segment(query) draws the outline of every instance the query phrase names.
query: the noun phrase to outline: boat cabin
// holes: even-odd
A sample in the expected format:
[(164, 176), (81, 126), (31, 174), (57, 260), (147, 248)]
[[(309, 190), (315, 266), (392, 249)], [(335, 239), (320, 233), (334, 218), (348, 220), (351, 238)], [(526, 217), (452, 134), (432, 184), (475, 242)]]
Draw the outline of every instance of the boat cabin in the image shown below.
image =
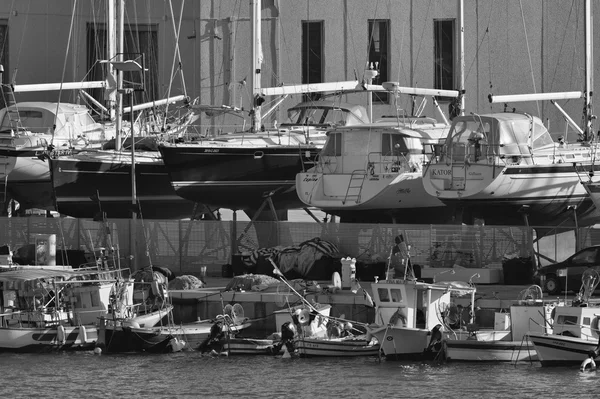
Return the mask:
[(433, 154), (433, 145), (438, 144), (445, 136), (447, 128), (430, 125), (426, 128), (413, 129), (400, 126), (396, 123), (387, 122), (385, 123), (339, 128), (329, 131), (327, 141), (319, 156), (319, 160), (315, 171), (325, 174), (346, 174), (362, 172), (373, 175), (421, 171), (424, 162)]
[(441, 153), (440, 162), (445, 162), (449, 159), (455, 162), (475, 164), (476, 163), (490, 163), (497, 162), (496, 157), (503, 158), (512, 163), (519, 163), (532, 164), (532, 151), (553, 149), (557, 146), (547, 129), (539, 118), (527, 115), (514, 113), (500, 113), (500, 114), (461, 116), (454, 119)]
[[(394, 325), (398, 326), (398, 322), (402, 323), (400, 327), (426, 329), (430, 330), (437, 325), (441, 323), (442, 315), (451, 304), (451, 293), (456, 290), (447, 285), (440, 285), (402, 280), (390, 280), (372, 284), (373, 300), (376, 306), (375, 325)], [(472, 296), (474, 295), (476, 289), (468, 289)]]
[(556, 306), (553, 320), (552, 331), (553, 335), (562, 335), (598, 341), (599, 335), (600, 308), (592, 306), (581, 307), (577, 306)]

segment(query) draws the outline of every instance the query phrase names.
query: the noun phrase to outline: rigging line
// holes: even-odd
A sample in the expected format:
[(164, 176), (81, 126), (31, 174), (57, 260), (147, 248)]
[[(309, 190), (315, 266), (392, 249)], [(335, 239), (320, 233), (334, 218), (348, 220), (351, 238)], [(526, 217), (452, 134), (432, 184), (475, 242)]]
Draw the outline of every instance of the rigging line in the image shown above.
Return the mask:
[[(414, 67), (417, 68), (417, 66), (423, 41), (422, 39), (419, 43), (417, 50), (416, 56), (414, 60)], [(428, 22), (429, 18), (431, 7), (431, 0), (430, 0), (428, 5), (426, 14), (424, 20)], [(426, 24), (424, 22), (423, 27), (421, 34), (421, 38), (425, 37), (425, 33), (424, 32)], [(413, 83), (418, 86), (416, 81)]]
[[(181, 73), (181, 77), (183, 86), (184, 95), (187, 97), (185, 86), (185, 82), (183, 78), (183, 73), (181, 70), (181, 58), (179, 48), (179, 42), (181, 23), (185, 4), (185, 0), (182, 0), (182, 3), (179, 18), (178, 25), (176, 28), (175, 21), (175, 17), (171, 0), (169, 0), (169, 4), (170, 8), (172, 25), (175, 37), (175, 51), (174, 51), (170, 77), (167, 92), (167, 98), (170, 98), (172, 88), (176, 58), (179, 62), (179, 69)], [(162, 129), (164, 131), (167, 121), (167, 117), (163, 118)], [(169, 103), (165, 104), (165, 115), (168, 113)]]
[(57, 117), (59, 113), (60, 102), (66, 69), (66, 67), (71, 40), (73, 32), (73, 28), (77, 7), (77, 0), (73, 0), (73, 10), (70, 27), (68, 39), (63, 66), (63, 68), (60, 86), (54, 119), (54, 122), (52, 130), (52, 134), (51, 145), (53, 142), (56, 126)]
[[(525, 40), (527, 48), (528, 55), (530, 68), (533, 87), (534, 93), (537, 93), (533, 68), (530, 49), (527, 34), (527, 30), (525, 22), (524, 12), (523, 7), (522, 0), (519, 0), (523, 26), (525, 35)], [(537, 111), (538, 111), (538, 115), (541, 115), (539, 103), (539, 101), (536, 101)]]
[[(465, 75), (465, 79), (466, 81), (476, 61), (479, 57), (479, 53), (483, 44), (483, 41), (489, 36), (491, 19), (493, 7), (493, 2), (490, 7), (490, 11), (488, 19), (488, 23), (484, 33), (481, 38), (481, 40), (479, 44), (476, 49), (475, 55)], [(490, 73), (490, 82), (491, 80), (491, 59), (489, 59)], [(489, 37), (488, 39), (488, 44), (489, 42)], [(488, 52), (488, 56), (490, 52)]]
[[(16, 65), (13, 69), (14, 70), (12, 78), (13, 83), (15, 82), (21, 53), (21, 49), (25, 47), (23, 44), (26, 31), (28, 33), (27, 24), (30, 12), (31, 0), (28, 3), (27, 10), (25, 16), (25, 21), (22, 28), (22, 33), (20, 41), (18, 48), (16, 60), (17, 60)], [(11, 10), (10, 15), (13, 15), (15, 0), (13, 2), (11, 6)]]
[[(558, 53), (559, 55), (562, 54), (565, 44), (567, 36), (566, 32), (568, 27), (570, 26), (569, 22), (573, 14), (574, 5), (576, 0), (573, 0), (566, 20), (565, 27), (563, 33), (559, 35), (562, 38)], [(555, 62), (554, 69), (552, 76), (550, 87), (552, 89), (556, 80), (557, 75), (558, 71), (559, 62)], [(575, 17), (575, 23), (576, 27), (575, 32), (575, 39), (579, 28), (579, 19)], [(578, 59), (578, 56), (572, 56), (572, 63), (577, 63)], [(573, 51), (575, 52), (577, 51), (577, 47), (573, 45)], [(578, 68), (571, 68), (571, 70), (577, 70), (579, 73), (580, 69)], [(578, 81), (582, 81), (579, 78)]]

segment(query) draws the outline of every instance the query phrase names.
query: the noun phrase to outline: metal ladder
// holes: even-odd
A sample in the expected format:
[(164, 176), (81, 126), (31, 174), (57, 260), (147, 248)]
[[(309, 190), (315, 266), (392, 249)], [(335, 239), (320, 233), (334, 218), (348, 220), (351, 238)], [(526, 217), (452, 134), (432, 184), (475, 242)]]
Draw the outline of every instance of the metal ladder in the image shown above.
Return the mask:
[[(15, 133), (20, 130), (24, 130), (20, 117), (20, 114), (17, 105), (12, 88), (8, 85), (3, 85), (3, 92), (7, 97), (7, 101), (6, 105), (7, 109), (7, 113), (9, 120), (9, 124), (11, 128)], [(14, 108), (10, 108), (10, 107), (14, 105)]]
[(363, 185), (367, 174), (366, 170), (354, 170), (351, 175), (344, 200), (343, 199), (342, 204), (345, 204), (349, 198), (354, 198), (356, 203), (359, 203), (361, 195)]

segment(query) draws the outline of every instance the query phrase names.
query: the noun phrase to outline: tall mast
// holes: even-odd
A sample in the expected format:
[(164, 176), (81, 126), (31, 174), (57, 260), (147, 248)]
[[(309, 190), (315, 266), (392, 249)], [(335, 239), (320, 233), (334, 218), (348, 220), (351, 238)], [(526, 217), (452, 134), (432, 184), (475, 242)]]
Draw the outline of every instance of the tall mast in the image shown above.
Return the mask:
[(252, 128), (255, 132), (260, 130), (261, 126), (261, 99), (260, 95), (261, 87), (261, 70), (262, 58), (261, 33), (261, 0), (250, 0), (251, 14), (252, 38), (252, 71), (253, 97)]
[[(107, 60), (112, 61), (115, 55), (117, 43), (116, 42), (116, 20), (115, 11), (116, 7), (115, 0), (109, 0), (107, 3), (108, 7), (107, 46)], [(115, 120), (116, 99), (117, 99), (116, 90), (110, 90), (108, 95), (110, 118), (111, 122)], [(112, 80), (116, 83), (117, 77), (117, 73), (112, 64), (108, 61), (107, 65), (108, 69), (108, 73), (112, 76)]]
[(460, 115), (464, 115), (465, 109), (465, 98), (464, 94), (465, 90), (465, 75), (464, 77), (465, 70), (464, 39), (464, 0), (459, 0), (458, 5), (459, 27), (459, 80), (460, 78), (459, 87)]
[[(115, 16), (116, 26), (116, 38), (115, 42), (117, 47), (116, 50), (116, 59), (109, 58), (109, 61), (114, 61), (123, 62), (124, 43), (124, 0), (111, 0), (109, 1), (115, 1), (116, 18)], [(121, 144), (123, 105), (123, 96), (120, 92), (123, 86), (123, 71), (115, 72), (117, 77), (116, 109), (115, 128), (116, 132), (115, 136), (115, 150), (121, 150)]]
[(593, 129), (592, 125), (594, 116), (592, 114), (593, 75), (593, 67), (592, 63), (593, 57), (593, 43), (592, 32), (593, 20), (591, 0), (586, 0), (585, 3), (585, 122), (584, 141), (588, 141), (593, 139)]

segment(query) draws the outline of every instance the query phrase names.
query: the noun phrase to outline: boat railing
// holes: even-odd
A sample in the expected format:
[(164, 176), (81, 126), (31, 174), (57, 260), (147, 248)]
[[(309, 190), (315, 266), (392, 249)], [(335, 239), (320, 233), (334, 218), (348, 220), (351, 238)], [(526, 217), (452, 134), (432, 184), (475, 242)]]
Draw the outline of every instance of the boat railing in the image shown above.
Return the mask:
[(371, 175), (376, 175), (386, 173), (404, 173), (412, 170), (410, 160), (405, 154), (391, 155), (385, 155), (381, 152), (369, 152), (367, 158), (366, 171)]

